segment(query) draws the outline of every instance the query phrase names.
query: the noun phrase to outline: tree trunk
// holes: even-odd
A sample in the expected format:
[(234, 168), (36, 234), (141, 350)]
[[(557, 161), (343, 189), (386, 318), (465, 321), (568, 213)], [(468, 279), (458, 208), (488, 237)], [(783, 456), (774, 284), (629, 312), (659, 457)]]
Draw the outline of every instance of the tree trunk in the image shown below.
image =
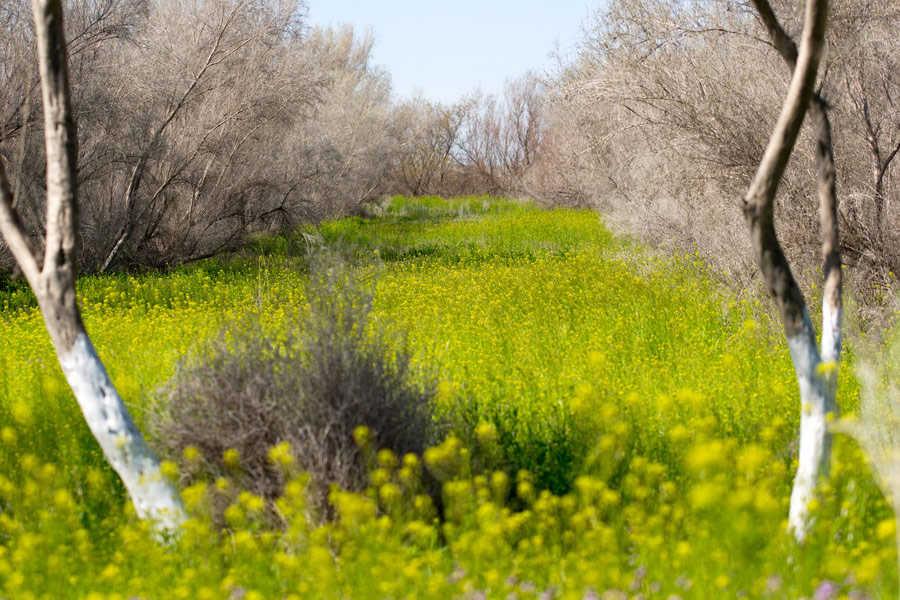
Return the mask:
[(45, 141), (47, 160), (47, 202), (46, 247), (42, 265), (16, 210), (3, 166), (0, 162), (0, 230), (33, 290), (64, 374), (92, 432), (107, 459), (123, 481), (139, 517), (153, 520), (157, 531), (174, 533), (186, 515), (177, 488), (163, 476), (158, 460), (135, 425), (124, 403), (113, 385), (86, 332), (77, 303), (75, 286), (76, 272), (75, 250), (77, 238), (78, 211), (76, 177), (77, 140), (71, 111), (62, 10), (59, 0), (32, 0), (37, 39), (44, 108)]
[(66, 352), (58, 351), (59, 363), (82, 411), (92, 433), (100, 445), (106, 458), (120, 477), (131, 498), (138, 516), (153, 521), (160, 530), (174, 533), (184, 518), (184, 511), (177, 489), (161, 472), (158, 459), (146, 443), (111, 381), (86, 332), (78, 333), (72, 346)]
[[(793, 70), (791, 85), (780, 116), (743, 205), (744, 215), (750, 229), (754, 255), (780, 313), (799, 386), (801, 406), (798, 463), (789, 511), (789, 526), (798, 541), (805, 539), (810, 523), (809, 506), (820, 478), (828, 473), (832, 441), (828, 426), (828, 415), (837, 411), (835, 396), (837, 369), (841, 346), (842, 303), (841, 298), (842, 278), (839, 246), (835, 173), (830, 129), (825, 102), (813, 91), (823, 47), (828, 8), (828, 0), (807, 0), (805, 22), (799, 51), (778, 21), (767, 0), (752, 0), (773, 41), (774, 46)], [(816, 346), (816, 335), (804, 298), (794, 278), (776, 235), (774, 224), (774, 201), (780, 181), (792, 152), (807, 109), (811, 113), (816, 142), (820, 206), (820, 222), (825, 281), (823, 308), (822, 353)]]

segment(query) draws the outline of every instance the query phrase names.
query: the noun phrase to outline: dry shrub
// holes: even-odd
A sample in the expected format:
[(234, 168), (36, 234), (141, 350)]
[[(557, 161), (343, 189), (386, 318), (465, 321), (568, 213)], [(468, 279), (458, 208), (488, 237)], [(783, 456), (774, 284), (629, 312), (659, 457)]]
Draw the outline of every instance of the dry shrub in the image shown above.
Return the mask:
[(183, 363), (163, 391), (153, 429), (167, 456), (180, 456), (190, 445), (198, 449), (201, 457), (192, 477), (216, 477), (233, 473), (222, 457), (227, 448), (239, 451), (241, 486), (270, 500), (282, 492), (282, 472), (269, 462), (269, 449), (282, 442), (289, 442), (296, 465), (310, 473), (309, 506), (320, 514), (328, 516), (327, 492), (332, 483), (351, 490), (362, 490), (368, 483), (366, 456), (354, 440), (354, 430), (363, 425), (369, 429), (369, 447), (389, 449), (397, 454), (422, 453), (434, 433), (432, 410), (434, 387), (430, 381), (413, 383), (410, 367), (410, 354), (402, 338), (371, 322), (373, 290), (337, 262), (327, 261), (315, 271), (308, 286), (309, 312), (288, 325), (281, 335), (274, 337), (255, 318), (228, 327)]

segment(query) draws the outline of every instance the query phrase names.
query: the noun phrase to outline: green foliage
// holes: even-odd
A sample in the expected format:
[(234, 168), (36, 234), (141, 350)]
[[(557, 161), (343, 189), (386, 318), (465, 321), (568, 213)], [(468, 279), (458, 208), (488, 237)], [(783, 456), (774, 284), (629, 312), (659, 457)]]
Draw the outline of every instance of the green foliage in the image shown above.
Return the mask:
[[(316, 232), (322, 243), (355, 257), (381, 256), (382, 266), (360, 266), (354, 276), (364, 280), (378, 272), (370, 324), (399, 327), (413, 352), (409, 374), (422, 383), (438, 369), (436, 410), (453, 424), (456, 433), (420, 456), (371, 452), (370, 486), (361, 492), (331, 491), (337, 519), (323, 524), (307, 519), (306, 477), (278, 446), (267, 457), (288, 482), (275, 510), (245, 488), (236, 474), (192, 484), (183, 492), (192, 516), (178, 545), (160, 548), (134, 518), (116, 480), (102, 462), (62, 382), (37, 311), (27, 307), (6, 313), (0, 327), (6, 350), (0, 371), (0, 594), (12, 598), (223, 598), (508, 598), (630, 597), (683, 598), (887, 597), (897, 593), (893, 518), (858, 449), (847, 437), (837, 437), (832, 475), (814, 509), (815, 522), (806, 545), (799, 548), (784, 531), (796, 450), (799, 409), (793, 373), (777, 324), (769, 322), (761, 305), (737, 300), (714, 284), (696, 255), (656, 256), (611, 235), (594, 213), (544, 210), (515, 202), (424, 200), (401, 199), (382, 207), (381, 217), (324, 223)], [(169, 378), (175, 363), (197, 343), (253, 308), (264, 331), (279, 332), (306, 296), (293, 258), (277, 254), (279, 243), (262, 240), (273, 253), (173, 273), (89, 278), (79, 282), (89, 329), (126, 400), (137, 409), (147, 404), (144, 394)], [(845, 366), (838, 400), (846, 412), (856, 408), (857, 384)], [(440, 507), (430, 501), (423, 477), (438, 478), (443, 488)], [(212, 514), (223, 505), (226, 526), (213, 525)], [(186, 450), (180, 469), (189, 474), (195, 456)], [(281, 515), (280, 527), (271, 528), (271, 513)]]

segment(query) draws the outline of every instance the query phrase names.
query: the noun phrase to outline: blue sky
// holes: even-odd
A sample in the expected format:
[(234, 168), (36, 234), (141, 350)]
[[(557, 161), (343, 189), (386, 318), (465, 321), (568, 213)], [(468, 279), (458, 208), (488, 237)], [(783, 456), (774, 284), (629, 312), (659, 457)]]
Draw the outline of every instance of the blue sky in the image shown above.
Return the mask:
[(325, 25), (349, 22), (361, 31), (368, 27), (373, 28), (376, 38), (374, 61), (391, 73), (395, 94), (408, 97), (417, 87), (426, 98), (449, 103), (478, 87), (487, 92), (498, 92), (507, 77), (515, 77), (530, 69), (541, 71), (552, 68), (554, 62), (549, 56), (558, 43), (562, 51), (571, 50), (578, 39), (583, 22), (598, 0), (456, 0), (452, 1), (408, 0), (309, 0), (309, 16), (312, 24)]

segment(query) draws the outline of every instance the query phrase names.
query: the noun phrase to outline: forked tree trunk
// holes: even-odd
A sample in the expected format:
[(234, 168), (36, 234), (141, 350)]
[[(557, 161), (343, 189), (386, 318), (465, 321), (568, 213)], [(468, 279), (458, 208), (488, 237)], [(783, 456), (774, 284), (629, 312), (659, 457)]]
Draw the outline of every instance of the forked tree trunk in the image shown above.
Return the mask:
[(184, 510), (177, 488), (161, 473), (159, 461), (145, 441), (112, 383), (86, 332), (77, 303), (75, 283), (76, 273), (75, 249), (77, 236), (78, 212), (76, 177), (77, 139), (71, 109), (61, 3), (57, 0), (32, 0), (41, 75), (47, 162), (47, 201), (46, 248), (42, 264), (14, 207), (13, 198), (3, 166), (0, 161), (0, 231), (33, 290), (64, 374), (91, 430), (107, 459), (123, 481), (139, 517), (152, 520), (158, 531), (175, 532), (184, 518)]
[[(838, 228), (838, 209), (830, 125), (825, 103), (814, 90), (825, 35), (828, 7), (828, 0), (807, 0), (804, 29), (799, 50), (781, 26), (767, 0), (752, 0), (777, 49), (793, 71), (792, 81), (781, 113), (743, 206), (744, 216), (749, 226), (756, 260), (779, 310), (800, 389), (801, 413), (798, 464), (789, 511), (789, 525), (798, 541), (805, 539), (810, 523), (809, 506), (820, 478), (828, 473), (832, 440), (828, 426), (828, 416), (837, 412), (836, 395), (837, 369), (841, 348), (842, 301), (842, 278)], [(823, 303), (822, 350), (817, 349), (815, 331), (803, 296), (794, 278), (776, 235), (774, 225), (774, 200), (807, 110), (811, 112), (812, 124), (815, 133), (819, 191), (819, 213), (825, 282)]]

